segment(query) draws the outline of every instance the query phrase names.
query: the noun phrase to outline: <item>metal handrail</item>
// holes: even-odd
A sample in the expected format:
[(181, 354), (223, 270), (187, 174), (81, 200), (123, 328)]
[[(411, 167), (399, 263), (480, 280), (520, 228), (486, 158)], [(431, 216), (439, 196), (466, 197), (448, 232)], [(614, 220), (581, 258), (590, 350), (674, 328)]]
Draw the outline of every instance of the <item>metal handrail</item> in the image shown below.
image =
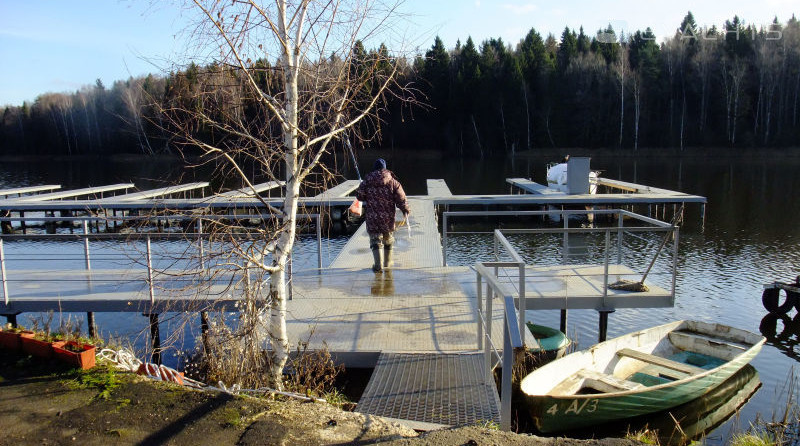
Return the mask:
[[(679, 227), (675, 225), (621, 209), (607, 210), (533, 211), (514, 212), (510, 211), (490, 211), (444, 212), (442, 235), (443, 263), (447, 265), (448, 232), (448, 219), (452, 217), (481, 216), (511, 216), (559, 214), (563, 217), (568, 215), (593, 214), (615, 215), (618, 223), (609, 227), (595, 228), (570, 228), (568, 218), (563, 218), (564, 226), (557, 228), (509, 229), (495, 230), (495, 258), (498, 259), (498, 232), (503, 236), (511, 234), (541, 234), (548, 235), (563, 234), (565, 238), (570, 234), (600, 234), (605, 238), (603, 260), (599, 263), (604, 265), (604, 284), (603, 297), (607, 296), (608, 274), (611, 257), (611, 235), (616, 236), (616, 263), (622, 263), (623, 240), (626, 233), (638, 239), (637, 233), (672, 233), (674, 242), (672, 247), (671, 288), (670, 294), (674, 297), (676, 287), (678, 240)], [(625, 216), (652, 226), (625, 226)], [(509, 252), (513, 251), (510, 243), (502, 242)], [(524, 326), (521, 325), (520, 331), (524, 332)], [(518, 256), (514, 259), (521, 260)], [(525, 273), (522, 269), (521, 275)]]
[[(199, 241), (200, 264), (204, 264), (204, 253), (203, 240), (213, 234), (202, 232), (202, 220), (239, 219), (275, 217), (269, 214), (235, 215), (204, 214), (191, 216), (181, 215), (159, 216), (97, 217), (45, 217), (39, 216), (17, 217), (0, 217), (0, 221), (77, 221), (82, 223), (83, 233), (71, 234), (0, 234), (0, 280), (2, 284), (3, 298), (5, 305), (9, 304), (11, 299), (8, 290), (8, 275), (3, 240), (83, 240), (85, 270), (91, 270), (90, 240), (144, 240), (146, 244), (147, 279), (151, 304), (155, 302), (154, 277), (157, 273), (153, 267), (151, 243), (151, 239), (180, 239), (190, 241)], [(138, 221), (148, 221), (154, 218), (162, 218), (174, 220), (197, 220), (197, 232), (138, 232), (121, 234), (117, 233), (90, 233), (89, 221), (111, 221), (115, 220)], [(298, 218), (307, 218), (315, 221), (317, 241), (317, 268), (322, 269), (322, 247), (321, 214), (298, 214)], [(233, 234), (238, 239), (250, 239), (251, 233)], [(291, 279), (291, 259), (289, 267), (289, 274)], [(293, 281), (289, 280), (290, 288)]]
[[(512, 373), (514, 362), (514, 349), (524, 347), (521, 333), (518, 328), (516, 311), (513, 295), (507, 293), (490, 268), (516, 265), (516, 262), (485, 262), (474, 265), (477, 276), (478, 306), (478, 315), (482, 322), (478, 324), (479, 328), (479, 348), (484, 347), (486, 381), (493, 382), (491, 363), (491, 352), (490, 348), (492, 315), (492, 305), (493, 295), (502, 296), (503, 308), (503, 343), (502, 362), (500, 423), (503, 430), (510, 430), (511, 424), (511, 407)], [(482, 292), (484, 279), (487, 287), (485, 311), (481, 311), (483, 304)], [(487, 328), (485, 336), (481, 336), (481, 328), (484, 324)]]

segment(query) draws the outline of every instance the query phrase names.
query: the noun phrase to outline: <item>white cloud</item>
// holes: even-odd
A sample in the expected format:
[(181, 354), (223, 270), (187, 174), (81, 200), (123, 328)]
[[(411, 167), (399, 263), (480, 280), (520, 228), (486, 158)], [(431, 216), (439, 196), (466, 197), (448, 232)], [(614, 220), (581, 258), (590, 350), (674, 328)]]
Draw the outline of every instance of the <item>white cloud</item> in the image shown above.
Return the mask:
[(522, 5), (506, 3), (502, 5), (502, 8), (511, 11), (513, 14), (518, 15), (528, 14), (536, 10), (537, 6), (532, 3), (522, 4)]

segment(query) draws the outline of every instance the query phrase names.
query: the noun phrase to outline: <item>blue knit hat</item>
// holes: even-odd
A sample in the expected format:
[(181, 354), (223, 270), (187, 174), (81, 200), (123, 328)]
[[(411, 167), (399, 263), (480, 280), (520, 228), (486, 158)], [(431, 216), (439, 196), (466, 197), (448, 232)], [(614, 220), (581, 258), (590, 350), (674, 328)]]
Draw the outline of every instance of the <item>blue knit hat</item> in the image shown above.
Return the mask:
[(386, 162), (383, 158), (378, 158), (375, 162), (373, 166), (373, 170), (379, 170), (386, 169)]

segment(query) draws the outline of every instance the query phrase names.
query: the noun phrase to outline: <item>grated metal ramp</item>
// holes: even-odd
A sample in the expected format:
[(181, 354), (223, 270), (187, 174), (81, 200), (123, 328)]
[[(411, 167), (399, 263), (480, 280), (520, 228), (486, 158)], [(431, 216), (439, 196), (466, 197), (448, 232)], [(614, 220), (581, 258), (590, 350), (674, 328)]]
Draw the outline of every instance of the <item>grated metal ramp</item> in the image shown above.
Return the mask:
[(431, 353), (381, 353), (371, 378), (356, 408), (358, 412), (400, 420), (410, 427), (421, 430), (428, 430), (445, 426), (463, 426), (488, 421), (500, 422), (500, 401), (494, 382), (486, 382), (482, 353), (453, 354)]

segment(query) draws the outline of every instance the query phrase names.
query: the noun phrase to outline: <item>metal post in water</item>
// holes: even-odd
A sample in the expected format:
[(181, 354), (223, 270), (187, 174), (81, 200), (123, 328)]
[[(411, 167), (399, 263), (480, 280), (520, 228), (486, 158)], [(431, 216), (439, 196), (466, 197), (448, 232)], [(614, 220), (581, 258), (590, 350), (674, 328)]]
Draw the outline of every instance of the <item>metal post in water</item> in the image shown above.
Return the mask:
[(95, 319), (94, 314), (93, 312), (87, 312), (87, 318), (88, 334), (90, 338), (96, 338), (97, 332)]
[(20, 211), (20, 213), (19, 211), (21, 227), (23, 234), (26, 234), (26, 225), (24, 217), (24, 212)]
[(150, 332), (151, 336), (151, 340), (153, 351), (152, 357), (151, 361), (156, 364), (161, 365), (161, 353), (160, 332), (159, 327), (158, 314), (146, 314), (149, 318)]
[(4, 239), (0, 238), (0, 268), (2, 281), (2, 285), (4, 298), (4, 302), (6, 306), (9, 304), (9, 297), (7, 283), (6, 271), (4, 249), (3, 240)]
[(562, 309), (560, 312), (560, 331), (566, 335), (567, 333), (568, 313), (567, 309)]
[(608, 319), (609, 314), (616, 310), (599, 310), (599, 325), (598, 338), (598, 342), (603, 342), (607, 339)]

